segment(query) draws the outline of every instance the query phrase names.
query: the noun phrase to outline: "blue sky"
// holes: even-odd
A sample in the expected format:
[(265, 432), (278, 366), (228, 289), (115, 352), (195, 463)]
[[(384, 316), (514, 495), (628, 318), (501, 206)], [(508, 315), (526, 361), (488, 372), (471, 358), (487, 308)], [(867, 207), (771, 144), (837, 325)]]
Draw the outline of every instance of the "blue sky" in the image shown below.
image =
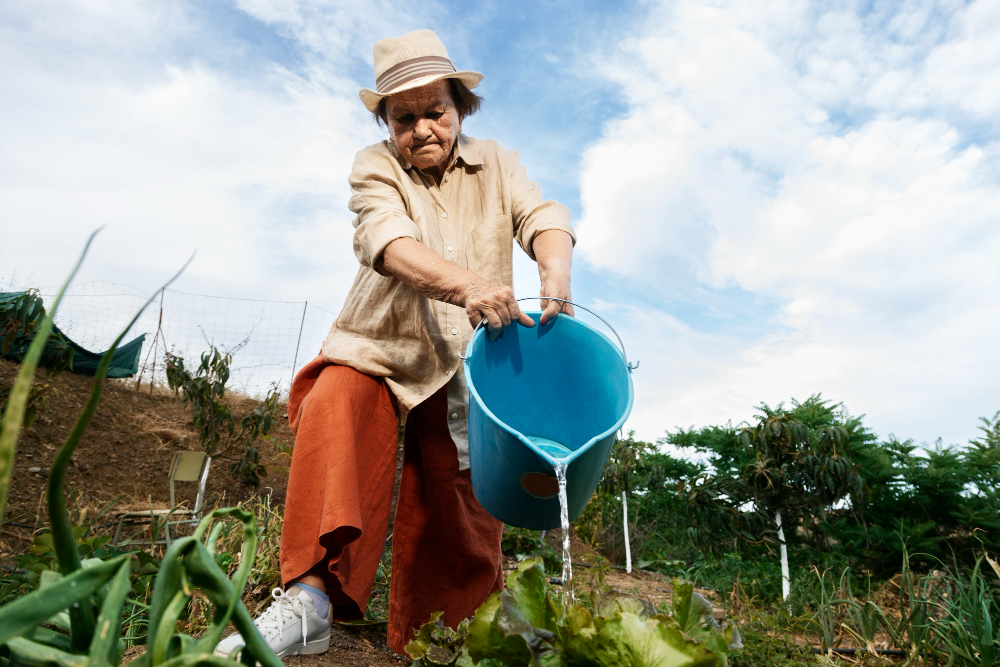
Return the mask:
[[(1000, 2), (879, 2), (722, 1), (399, 3), (298, 0), (177, 1), (173, 0), (44, 0), (0, 5), (0, 220), (6, 242), (0, 248), (0, 277), (55, 284), (92, 227), (109, 224), (81, 276), (152, 289), (197, 247), (198, 257), (177, 288), (200, 293), (309, 301), (337, 311), (355, 272), (346, 179), (354, 152), (384, 135), (357, 100), (357, 88), (372, 85), (371, 48), (376, 39), (428, 26), (440, 34), (459, 68), (484, 71), (485, 110), (465, 123), (468, 133), (515, 148), (546, 194), (569, 205), (579, 233), (573, 293), (613, 321), (642, 365), (636, 376), (636, 408), (628, 425), (650, 439), (670, 428), (748, 419), (753, 406), (821, 393), (861, 414), (879, 434), (960, 443), (975, 435), (977, 418), (999, 410), (1000, 332), (1000, 149)], [(525, 296), (539, 289), (531, 261), (516, 261), (515, 290)]]

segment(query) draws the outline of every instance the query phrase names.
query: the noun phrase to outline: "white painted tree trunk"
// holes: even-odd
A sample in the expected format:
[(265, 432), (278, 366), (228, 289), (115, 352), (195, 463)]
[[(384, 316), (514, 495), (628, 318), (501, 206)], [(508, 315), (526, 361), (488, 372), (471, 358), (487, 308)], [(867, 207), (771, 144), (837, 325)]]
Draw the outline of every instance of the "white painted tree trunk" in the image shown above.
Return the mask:
[(629, 530), (628, 517), (627, 500), (625, 491), (622, 491), (623, 515), (623, 521), (625, 545), (626, 557), (626, 572), (631, 574), (632, 568), (632, 564), (630, 547)]
[(778, 530), (778, 537), (780, 544), (780, 551), (782, 582), (782, 597), (784, 601), (788, 598), (790, 591), (790, 582), (788, 560), (786, 542), (782, 524), (782, 518), (781, 511), (777, 509), (775, 518)]

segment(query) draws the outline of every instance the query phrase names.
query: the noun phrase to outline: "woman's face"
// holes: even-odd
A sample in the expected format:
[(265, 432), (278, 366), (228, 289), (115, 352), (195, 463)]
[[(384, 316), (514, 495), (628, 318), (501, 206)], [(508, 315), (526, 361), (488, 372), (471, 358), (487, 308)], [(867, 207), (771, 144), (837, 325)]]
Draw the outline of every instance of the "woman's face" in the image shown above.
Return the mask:
[(390, 136), (403, 156), (412, 164), (422, 170), (430, 170), (443, 173), (461, 127), (461, 123), (446, 79), (428, 85), (392, 95), (386, 99), (386, 111)]

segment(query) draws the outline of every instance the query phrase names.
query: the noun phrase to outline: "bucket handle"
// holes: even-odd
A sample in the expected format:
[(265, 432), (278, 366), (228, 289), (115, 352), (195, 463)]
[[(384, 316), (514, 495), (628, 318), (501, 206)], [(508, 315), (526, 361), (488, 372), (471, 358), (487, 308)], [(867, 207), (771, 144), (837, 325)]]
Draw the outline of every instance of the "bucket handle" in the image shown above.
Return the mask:
[[(540, 297), (524, 297), (515, 300), (519, 302), (530, 300), (539, 300), (543, 299), (556, 301), (569, 304), (577, 308), (584, 310), (597, 318), (601, 321), (610, 329), (617, 339), (627, 366), (630, 372), (638, 369), (640, 362), (630, 363), (628, 359), (624, 344), (620, 336), (607, 320), (595, 312), (583, 306), (568, 300), (552, 297), (538, 296)], [(474, 337), (479, 328), (488, 320), (484, 317), (475, 328), (473, 332)], [(468, 360), (459, 351), (458, 355), (464, 361)]]

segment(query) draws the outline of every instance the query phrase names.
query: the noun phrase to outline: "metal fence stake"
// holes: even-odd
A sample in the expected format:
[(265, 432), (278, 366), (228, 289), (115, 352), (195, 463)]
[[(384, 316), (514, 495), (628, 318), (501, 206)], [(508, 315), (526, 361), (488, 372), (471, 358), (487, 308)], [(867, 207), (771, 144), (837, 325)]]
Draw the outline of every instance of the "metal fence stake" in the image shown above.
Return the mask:
[(159, 319), (157, 331), (153, 343), (153, 363), (151, 371), (149, 392), (152, 396), (155, 379), (156, 361), (157, 354), (156, 349), (156, 343), (162, 328), (163, 306), (165, 292), (165, 288), (161, 288), (160, 305)]
[(293, 363), (292, 374), (290, 384), (294, 379), (297, 366), (297, 358), (301, 341), (302, 334), (304, 326), (304, 322), (308, 306), (308, 301), (305, 301), (303, 311), (297, 342)]

